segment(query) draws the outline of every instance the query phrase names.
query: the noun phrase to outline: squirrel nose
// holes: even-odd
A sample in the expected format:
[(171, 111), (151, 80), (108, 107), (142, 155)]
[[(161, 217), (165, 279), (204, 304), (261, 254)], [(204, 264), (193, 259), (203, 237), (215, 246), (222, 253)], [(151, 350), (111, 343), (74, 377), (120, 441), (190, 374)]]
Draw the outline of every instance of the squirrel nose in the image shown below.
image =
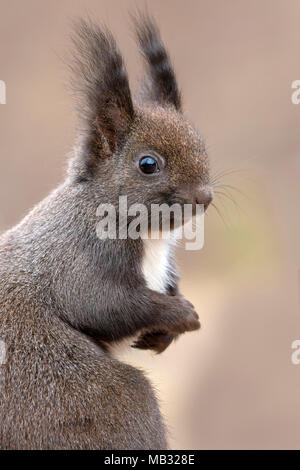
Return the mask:
[(201, 186), (197, 188), (196, 197), (196, 203), (198, 204), (202, 204), (204, 207), (204, 211), (206, 211), (206, 210), (213, 199), (213, 192), (211, 187), (207, 186)]

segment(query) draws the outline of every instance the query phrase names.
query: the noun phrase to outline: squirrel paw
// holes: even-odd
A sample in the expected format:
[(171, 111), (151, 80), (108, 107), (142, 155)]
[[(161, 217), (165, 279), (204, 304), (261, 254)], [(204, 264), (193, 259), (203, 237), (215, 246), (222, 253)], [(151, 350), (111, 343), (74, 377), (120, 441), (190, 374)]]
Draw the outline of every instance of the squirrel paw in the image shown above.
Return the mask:
[(181, 334), (185, 332), (194, 331), (199, 329), (201, 325), (200, 324), (199, 317), (195, 310), (193, 305), (187, 300), (182, 296), (178, 296), (177, 298), (173, 296), (174, 302), (176, 298), (176, 306), (175, 310), (177, 314), (174, 317), (170, 314), (170, 322), (168, 326), (168, 330), (174, 333)]
[(178, 336), (173, 334), (159, 331), (151, 331), (141, 335), (133, 344), (132, 347), (134, 348), (148, 350), (146, 349), (150, 349), (154, 351), (158, 354), (162, 353), (172, 342)]

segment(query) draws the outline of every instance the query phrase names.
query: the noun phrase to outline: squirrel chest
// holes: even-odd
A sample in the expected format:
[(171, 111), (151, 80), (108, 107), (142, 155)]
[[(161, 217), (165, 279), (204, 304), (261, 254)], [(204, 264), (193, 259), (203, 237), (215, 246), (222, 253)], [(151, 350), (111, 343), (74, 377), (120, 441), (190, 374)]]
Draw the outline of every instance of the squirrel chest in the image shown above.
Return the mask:
[(144, 250), (142, 264), (142, 270), (147, 286), (151, 289), (162, 293), (166, 293), (170, 275), (170, 256), (171, 244), (170, 240), (152, 239), (144, 240)]
[[(170, 282), (170, 276), (171, 270), (170, 261), (171, 249), (173, 244), (172, 240), (148, 239), (143, 241), (144, 247), (142, 262), (142, 272), (148, 288), (164, 294), (167, 292), (167, 288)], [(120, 360), (124, 360), (124, 353), (130, 351), (130, 345), (138, 338), (138, 334), (134, 336), (109, 344), (109, 350), (113, 356)]]

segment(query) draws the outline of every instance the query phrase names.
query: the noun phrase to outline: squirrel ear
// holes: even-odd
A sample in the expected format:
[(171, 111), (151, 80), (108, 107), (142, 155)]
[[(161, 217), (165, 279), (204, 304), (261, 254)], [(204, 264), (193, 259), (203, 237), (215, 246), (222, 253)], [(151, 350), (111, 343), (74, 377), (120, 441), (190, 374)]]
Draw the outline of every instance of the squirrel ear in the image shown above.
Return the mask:
[(71, 85), (77, 98), (77, 105), (78, 111), (87, 132), (104, 151), (112, 153), (128, 132), (134, 116), (134, 112), (128, 78), (121, 54), (111, 33), (107, 30), (102, 30), (95, 24), (81, 20), (77, 25), (73, 39), (75, 51), (71, 66), (72, 76)]
[(163, 105), (173, 105), (177, 110), (181, 110), (181, 95), (178, 87), (174, 70), (169, 56), (161, 39), (159, 30), (153, 18), (146, 14), (139, 13), (138, 17), (132, 17), (135, 24), (136, 33), (141, 52), (145, 59), (148, 66), (149, 76), (147, 80), (142, 85), (142, 92), (144, 96), (152, 101), (155, 101)]

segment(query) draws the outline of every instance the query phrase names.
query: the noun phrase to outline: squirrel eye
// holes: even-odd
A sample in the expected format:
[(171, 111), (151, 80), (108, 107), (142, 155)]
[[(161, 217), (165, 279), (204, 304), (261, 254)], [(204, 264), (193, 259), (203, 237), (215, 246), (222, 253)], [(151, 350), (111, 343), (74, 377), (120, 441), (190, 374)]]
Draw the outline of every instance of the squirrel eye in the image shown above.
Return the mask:
[(159, 168), (157, 160), (154, 157), (150, 156), (146, 156), (140, 159), (139, 166), (142, 172), (146, 174), (151, 174), (155, 173), (159, 171)]

